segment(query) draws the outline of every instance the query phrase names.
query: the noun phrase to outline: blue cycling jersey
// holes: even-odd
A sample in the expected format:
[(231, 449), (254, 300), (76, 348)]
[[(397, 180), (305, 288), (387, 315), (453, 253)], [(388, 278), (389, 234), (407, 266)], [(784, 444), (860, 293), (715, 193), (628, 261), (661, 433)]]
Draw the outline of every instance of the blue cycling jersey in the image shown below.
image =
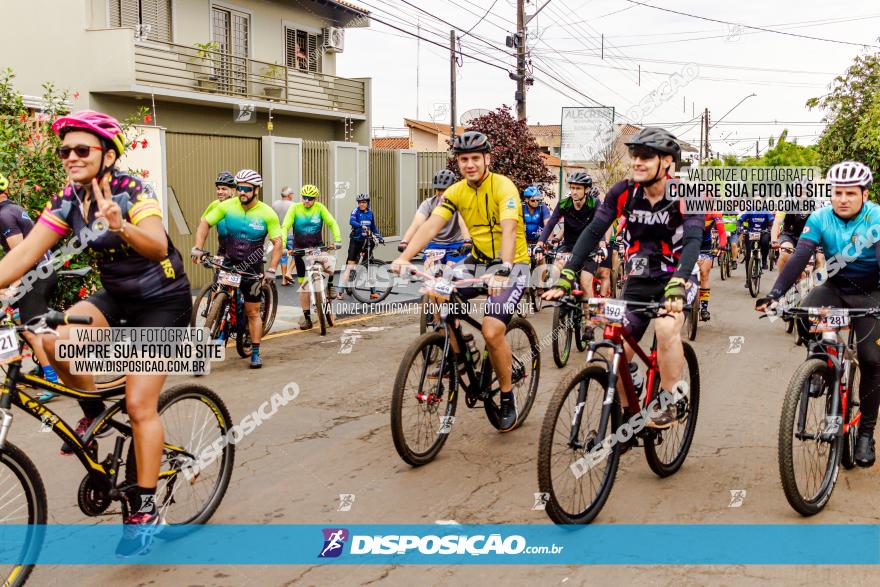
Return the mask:
[(774, 219), (774, 215), (770, 213), (749, 212), (740, 216), (738, 222), (740, 223), (747, 222), (750, 230), (759, 230), (768, 229), (772, 226)]
[(874, 245), (880, 235), (880, 229), (876, 228), (880, 223), (880, 206), (871, 202), (866, 202), (858, 215), (852, 219), (844, 220), (835, 214), (831, 205), (821, 208), (810, 215), (800, 237), (811, 241), (822, 247), (828, 261), (826, 269), (831, 277), (831, 281), (843, 286), (855, 286), (860, 289), (869, 291), (877, 289), (880, 276)]
[(541, 204), (536, 208), (534, 212), (531, 212), (527, 204), (523, 201), (523, 216), (525, 227), (526, 240), (530, 243), (536, 242), (540, 236), (547, 220), (552, 215), (546, 204)]

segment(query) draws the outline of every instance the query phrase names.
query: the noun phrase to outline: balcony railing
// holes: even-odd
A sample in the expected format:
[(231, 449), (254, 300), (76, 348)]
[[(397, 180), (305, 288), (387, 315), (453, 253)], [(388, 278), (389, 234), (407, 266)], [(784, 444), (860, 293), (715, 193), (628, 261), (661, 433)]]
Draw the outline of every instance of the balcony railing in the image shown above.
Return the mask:
[(250, 100), (272, 101), (280, 104), (327, 111), (365, 115), (365, 82), (318, 73), (311, 73), (292, 68), (219, 52), (172, 44), (140, 44), (135, 45), (135, 74), (138, 84), (177, 90), (227, 96)]

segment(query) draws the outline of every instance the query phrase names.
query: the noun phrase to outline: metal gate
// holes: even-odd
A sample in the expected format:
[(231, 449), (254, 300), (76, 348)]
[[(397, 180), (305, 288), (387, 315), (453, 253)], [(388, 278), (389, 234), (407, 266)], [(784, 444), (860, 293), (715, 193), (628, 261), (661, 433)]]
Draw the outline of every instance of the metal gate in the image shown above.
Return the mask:
[[(241, 169), (261, 170), (261, 139), (213, 135), (166, 132), (168, 193), (168, 232), (174, 244), (186, 260), (190, 250), (195, 245), (195, 236), (201, 216), (208, 204), (215, 199), (214, 181), (220, 171), (227, 170), (234, 174)], [(200, 288), (210, 281), (211, 275), (209, 270), (187, 263), (187, 271), (193, 288)], [(212, 229), (204, 248), (216, 252), (217, 244), (216, 231)]]

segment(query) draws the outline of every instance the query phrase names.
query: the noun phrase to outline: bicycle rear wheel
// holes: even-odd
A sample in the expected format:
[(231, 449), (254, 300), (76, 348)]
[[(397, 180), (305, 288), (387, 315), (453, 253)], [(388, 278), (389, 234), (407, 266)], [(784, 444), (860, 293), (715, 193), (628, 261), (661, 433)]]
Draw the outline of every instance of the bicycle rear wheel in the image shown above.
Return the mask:
[(277, 311), (278, 301), (278, 292), (276, 283), (273, 281), (268, 285), (262, 285), (262, 298), (260, 312), (263, 325), (263, 335), (268, 334), (273, 326)]
[[(620, 455), (619, 445), (615, 445), (605, 454), (600, 448), (604, 439), (620, 429), (621, 417), (618, 395), (614, 393), (606, 428), (599, 430), (608, 375), (605, 367), (591, 366), (571, 373), (561, 382), (553, 394), (543, 421), (538, 448), (538, 479), (539, 491), (548, 495), (545, 511), (552, 521), (558, 524), (586, 524), (592, 522), (606, 503), (615, 479)], [(579, 411), (582, 418), (574, 447), (570, 444), (574, 420)], [(577, 401), (582, 388), (585, 395), (583, 406)]]
[[(164, 447), (156, 496), (157, 508), (169, 527), (160, 536), (173, 538), (193, 530), (188, 526), (206, 523), (219, 506), (229, 485), (234, 463), (235, 445), (225, 438), (232, 426), (230, 415), (223, 401), (210, 389), (199, 385), (183, 384), (164, 391), (159, 398), (158, 408), (164, 431)], [(129, 445), (125, 479), (128, 484), (137, 483), (137, 470), (133, 440)], [(168, 446), (178, 447), (183, 450), (170, 450)]]
[(440, 366), (443, 355), (444, 336), (436, 332), (430, 332), (423, 335), (410, 345), (401, 362), (394, 382), (391, 405), (391, 428), (394, 445), (401, 458), (411, 466), (420, 466), (429, 463), (436, 457), (448, 438), (454, 422), (458, 394), (456, 393), (458, 376), (452, 355), (447, 356), (441, 374)]
[(786, 498), (794, 510), (804, 516), (814, 515), (821, 511), (830, 498), (837, 480), (844, 438), (838, 435), (829, 440), (820, 439), (819, 435), (826, 429), (831, 401), (831, 394), (835, 393), (832, 370), (823, 359), (812, 358), (804, 362), (795, 372), (786, 391), (779, 427), (778, 448), (778, 458), (781, 481)]
[[(537, 391), (540, 372), (540, 349), (537, 335), (532, 326), (526, 319), (517, 316), (513, 318), (506, 328), (506, 337), (512, 351), (512, 378), (513, 390), (517, 412), (517, 420), (515, 424), (508, 432), (520, 427), (527, 417), (532, 407)], [(483, 402), (487, 418), (496, 430), (500, 425), (500, 405), (496, 402), (500, 397), (500, 389), (497, 378), (493, 371), (493, 377), (488, 397)]]
[(3, 497), (0, 507), (0, 519), (5, 523), (16, 527), (5, 533), (6, 539), (0, 546), (4, 562), (0, 567), (0, 577), (5, 577), (4, 585), (23, 586), (36, 565), (32, 564), (41, 550), (47, 519), (47, 501), (44, 487), (40, 474), (28, 456), (16, 446), (7, 441), (0, 455), (0, 493)]
[[(675, 407), (676, 421), (671, 428), (647, 432), (645, 447), (645, 456), (652, 471), (660, 477), (667, 477), (677, 472), (684, 463), (693, 440), (698, 416), (700, 400), (700, 378), (698, 361), (693, 346), (683, 343), (686, 367), (683, 374), (683, 379), (687, 385), (687, 391), (682, 390), (684, 396), (673, 404)], [(656, 398), (659, 387), (659, 376), (655, 380), (655, 390), (651, 397)]]
[(572, 341), (574, 334), (574, 329), (570, 323), (573, 314), (569, 308), (562, 306), (557, 306), (554, 310), (552, 325), (552, 350), (554, 362), (558, 368), (563, 368), (567, 363), (570, 356)]
[(383, 301), (390, 293), (393, 286), (393, 278), (386, 262), (375, 259), (371, 259), (368, 264), (361, 264), (357, 266), (353, 283), (350, 287), (352, 296), (361, 303), (371, 304)]

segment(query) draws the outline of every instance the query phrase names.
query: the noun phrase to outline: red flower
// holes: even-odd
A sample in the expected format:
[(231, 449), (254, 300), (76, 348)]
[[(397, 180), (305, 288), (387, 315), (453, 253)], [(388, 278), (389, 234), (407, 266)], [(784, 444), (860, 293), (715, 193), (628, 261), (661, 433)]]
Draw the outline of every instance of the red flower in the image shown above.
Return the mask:
[(146, 149), (148, 145), (148, 141), (147, 139), (143, 139), (141, 142), (141, 147), (142, 149)]
[(37, 185), (34, 186), (35, 191), (39, 192), (42, 189), (41, 186)]
[(69, 268), (70, 264), (70, 260), (67, 261), (66, 260), (63, 266), (65, 267), (63, 268)]
[(150, 174), (148, 170), (143, 170), (141, 174), (141, 175), (144, 179), (148, 178)]
[(79, 93), (78, 91), (73, 93), (72, 97), (74, 100), (78, 100), (80, 96), (80, 91)]
[(25, 114), (21, 114), (20, 116), (20, 120), (21, 122), (25, 122), (27, 119), (27, 115)]
[(152, 115), (148, 114), (144, 116), (144, 123), (146, 124), (150, 124), (152, 121)]
[(88, 293), (86, 287), (84, 286), (79, 290), (78, 294), (80, 299), (84, 299)]
[(135, 141), (130, 145), (131, 149), (136, 149), (138, 144), (138, 143), (139, 142)]

